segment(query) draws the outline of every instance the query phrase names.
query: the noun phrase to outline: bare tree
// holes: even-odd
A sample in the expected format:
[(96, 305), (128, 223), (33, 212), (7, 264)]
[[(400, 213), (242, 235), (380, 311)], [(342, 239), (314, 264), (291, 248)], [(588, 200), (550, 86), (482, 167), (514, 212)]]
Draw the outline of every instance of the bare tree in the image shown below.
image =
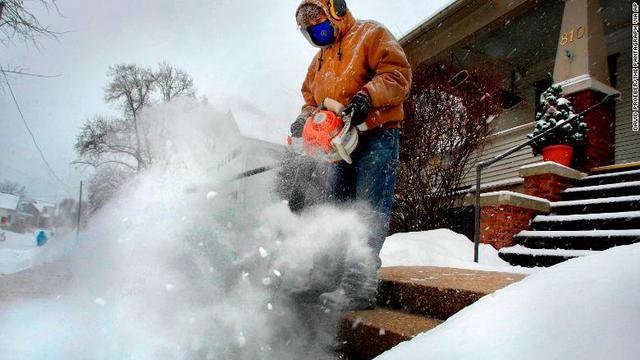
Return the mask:
[(8, 180), (4, 180), (0, 181), (0, 193), (4, 193), (16, 195), (24, 195), (25, 193), (25, 187), (16, 182)]
[(89, 205), (93, 213), (99, 209), (117, 194), (118, 190), (130, 179), (133, 174), (134, 173), (120, 167), (111, 165), (106, 165), (106, 166), (99, 168), (94, 176), (89, 183)]
[(140, 116), (142, 111), (158, 102), (167, 102), (179, 96), (195, 97), (196, 92), (193, 85), (193, 79), (184, 71), (162, 62), (158, 71), (132, 64), (121, 64), (110, 67), (108, 71), (109, 82), (105, 90), (105, 101), (118, 107), (122, 113), (121, 117), (113, 117), (97, 116), (86, 121), (76, 139), (75, 149), (78, 157), (74, 164), (84, 166), (91, 166), (97, 170), (96, 176), (90, 187), (90, 196), (93, 196), (92, 207), (98, 207), (115, 193), (116, 189), (122, 185), (126, 180), (149, 167), (152, 163), (153, 159), (149, 145), (149, 128), (160, 124), (146, 124)]
[[(54, 39), (59, 37), (62, 33), (51, 30), (48, 26), (42, 24), (36, 15), (25, 4), (30, 3), (38, 5), (48, 11), (53, 10), (59, 13), (57, 6), (56, 0), (33, 0), (29, 1), (21, 0), (0, 0), (0, 44), (7, 46), (17, 41), (34, 44), (37, 47), (39, 39), (45, 38)], [(3, 63), (0, 67), (0, 74), (4, 75), (4, 80), (8, 83), (7, 75), (18, 75), (40, 77), (47, 78), (56, 76), (50, 76), (32, 73), (23, 70), (21, 67)]]
[(32, 11), (25, 6), (25, 3), (36, 3), (48, 10), (53, 10), (58, 11), (57, 5), (55, 0), (37, 0), (33, 1), (17, 0), (2, 0), (0, 3), (0, 43), (6, 45), (14, 41), (15, 39), (26, 42), (37, 43), (38, 38), (56, 38), (61, 34), (54, 31), (47, 26), (42, 24)]
[(142, 168), (144, 161), (141, 154), (135, 144), (134, 135), (129, 122), (125, 120), (98, 116), (85, 122), (76, 140), (75, 149), (79, 156), (78, 160), (74, 161), (74, 164), (81, 165), (89, 165), (95, 168), (101, 167), (105, 165), (120, 165), (134, 172)]
[(109, 103), (118, 104), (123, 111), (125, 118), (130, 121), (133, 126), (135, 143), (135, 150), (138, 161), (137, 170), (140, 171), (148, 166), (151, 162), (151, 157), (149, 149), (148, 134), (144, 125), (139, 120), (139, 113), (147, 106), (151, 104), (153, 91), (156, 89), (156, 76), (150, 68), (143, 68), (133, 64), (121, 64), (110, 67), (107, 74), (112, 78), (105, 91), (105, 100)]
[(181, 96), (194, 98), (196, 92), (194, 86), (192, 77), (184, 71), (174, 67), (162, 61), (159, 66), (159, 70), (156, 75), (157, 86), (163, 101), (168, 102), (172, 100), (173, 98)]
[[(393, 231), (416, 231), (448, 226), (444, 210), (452, 208), (455, 202), (456, 192), (468, 170), (469, 161), (476, 150), (480, 149), (490, 129), (486, 119), (500, 110), (498, 99), (499, 81), (482, 72), (465, 70), (465, 75), (461, 77), (460, 72), (441, 65), (435, 65), (431, 67), (417, 69), (414, 76), (414, 84), (405, 108), (408, 116), (402, 131), (402, 142), (397, 185), (393, 215)], [(456, 80), (461, 78), (467, 79), (461, 82)]]

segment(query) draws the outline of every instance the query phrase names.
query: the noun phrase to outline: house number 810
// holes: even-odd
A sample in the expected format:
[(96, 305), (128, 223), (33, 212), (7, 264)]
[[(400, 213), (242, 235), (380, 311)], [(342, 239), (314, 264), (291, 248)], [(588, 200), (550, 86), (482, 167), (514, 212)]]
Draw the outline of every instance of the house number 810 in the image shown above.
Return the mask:
[(560, 42), (561, 46), (565, 46), (570, 43), (574, 42), (577, 39), (581, 39), (585, 36), (586, 30), (584, 26), (578, 26), (577, 28), (573, 29), (569, 32), (566, 32), (562, 34)]

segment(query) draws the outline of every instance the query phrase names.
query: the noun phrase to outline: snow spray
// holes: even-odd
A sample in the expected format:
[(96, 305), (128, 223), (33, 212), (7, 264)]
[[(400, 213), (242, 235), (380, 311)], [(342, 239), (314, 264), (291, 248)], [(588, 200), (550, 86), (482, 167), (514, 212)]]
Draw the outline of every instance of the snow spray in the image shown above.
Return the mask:
[[(150, 108), (142, 118), (150, 132), (149, 142), (154, 161), (150, 169), (127, 184), (118, 197), (97, 212), (91, 219), (86, 239), (76, 246), (65, 260), (72, 273), (72, 283), (50, 298), (24, 301), (12, 308), (0, 307), (0, 352), (5, 358), (53, 359), (320, 359), (333, 357), (331, 348), (340, 314), (325, 314), (324, 321), (312, 322), (287, 295), (291, 290), (324, 283), (335, 274), (331, 260), (347, 254), (361, 262), (373, 261), (366, 246), (367, 228), (359, 219), (356, 212), (319, 207), (299, 215), (292, 214), (286, 205), (272, 198), (260, 202), (257, 195), (243, 200), (238, 185), (229, 185), (229, 180), (239, 169), (232, 165), (244, 150), (243, 140), (229, 115), (189, 99)], [(323, 262), (328, 265), (318, 272), (316, 267)], [(320, 325), (333, 324), (328, 330)], [(266, 187), (262, 193), (271, 196)]]

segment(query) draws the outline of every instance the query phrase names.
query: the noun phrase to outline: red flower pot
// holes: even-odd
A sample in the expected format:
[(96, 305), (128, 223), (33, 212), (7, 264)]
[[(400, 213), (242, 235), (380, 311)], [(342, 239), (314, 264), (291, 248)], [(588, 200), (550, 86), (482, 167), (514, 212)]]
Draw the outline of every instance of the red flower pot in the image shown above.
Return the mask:
[(568, 167), (571, 165), (573, 154), (573, 147), (569, 145), (560, 144), (562, 145), (551, 145), (543, 148), (542, 151), (543, 152), (542, 156), (544, 161), (550, 161), (555, 162)]

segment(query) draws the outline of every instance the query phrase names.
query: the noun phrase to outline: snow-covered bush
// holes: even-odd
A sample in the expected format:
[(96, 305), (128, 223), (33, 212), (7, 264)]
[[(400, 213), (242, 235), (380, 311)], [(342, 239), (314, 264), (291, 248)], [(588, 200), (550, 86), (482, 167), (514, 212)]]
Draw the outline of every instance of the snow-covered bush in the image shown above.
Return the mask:
[[(546, 90), (541, 96), (541, 110), (536, 113), (536, 127), (533, 133), (529, 134), (527, 138), (531, 139), (539, 135), (545, 131), (556, 126), (559, 122), (564, 122), (575, 116), (574, 108), (570, 100), (565, 98), (560, 95), (562, 89), (560, 85), (553, 85)], [(532, 150), (534, 155), (540, 155), (544, 147), (551, 145), (565, 144), (576, 148), (580, 148), (586, 144), (587, 130), (587, 126), (582, 117), (578, 119), (567, 123), (554, 131), (531, 143)]]

